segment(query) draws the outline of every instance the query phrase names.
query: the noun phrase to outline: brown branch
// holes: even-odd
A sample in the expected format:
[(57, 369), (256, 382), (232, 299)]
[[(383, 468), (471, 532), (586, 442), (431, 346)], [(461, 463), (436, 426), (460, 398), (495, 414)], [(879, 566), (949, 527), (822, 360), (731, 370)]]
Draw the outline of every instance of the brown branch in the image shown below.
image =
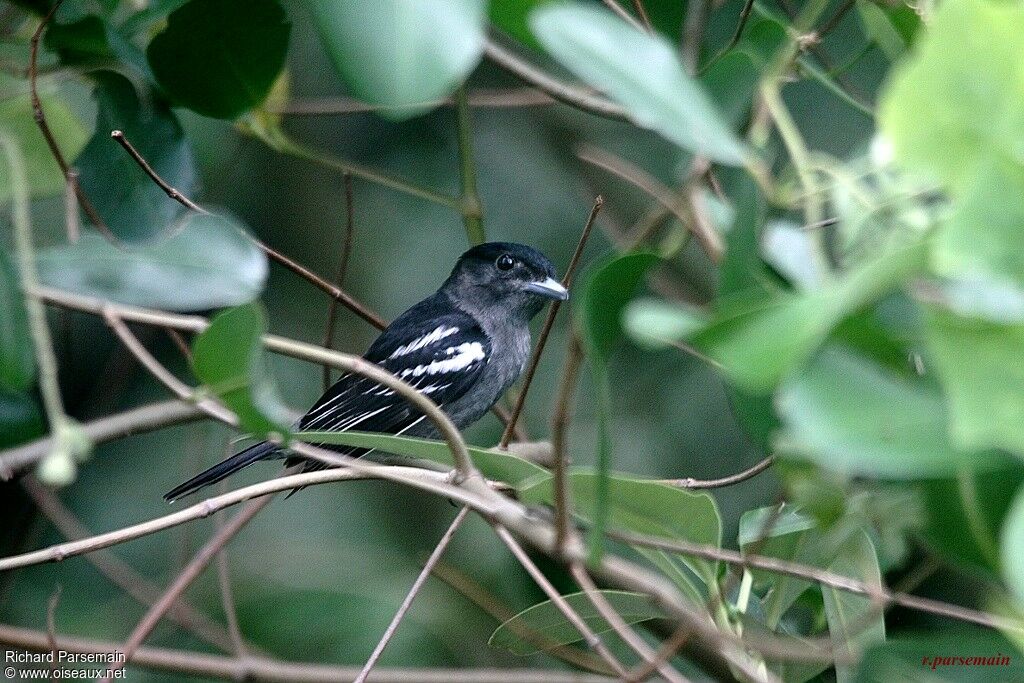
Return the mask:
[(650, 28), (645, 28), (635, 17), (630, 14), (615, 0), (602, 0), (603, 4), (611, 10), (616, 15), (638, 31), (646, 32), (650, 32)]
[(494, 524), (493, 529), (499, 538), (508, 548), (534, 581), (562, 614), (583, 637), (586, 644), (608, 664), (621, 677), (625, 672), (624, 667), (611, 653), (597, 634), (593, 632), (544, 575), (521, 546), (504, 527)]
[[(537, 343), (524, 376), (523, 384), (512, 412), (500, 441), (500, 448), (506, 448), (511, 440), (515, 426), (522, 412), (528, 392), (554, 322), (561, 305), (562, 301), (553, 301), (539, 334)], [(575, 250), (566, 269), (562, 282), (563, 287), (569, 289), (583, 252), (597, 216), (604, 204), (603, 196), (597, 195)]]
[(709, 489), (726, 487), (747, 480), (768, 469), (775, 461), (775, 455), (770, 455), (747, 469), (735, 474), (717, 479), (707, 480), (701, 480), (690, 478), (659, 480), (662, 483), (681, 488), (692, 489)]
[[(248, 659), (249, 651), (244, 641), (239, 622), (230, 573), (229, 558), (226, 547), (222, 547), (216, 554), (216, 566), (222, 609), (228, 625), (228, 633), (235, 656), (244, 661)], [(218, 511), (214, 516), (217, 531), (219, 532), (226, 524), (226, 512)], [(227, 481), (222, 481), (219, 487), (219, 494), (227, 493)], [(229, 439), (224, 449), (224, 457), (230, 456), (231, 442)]]
[[(346, 274), (353, 247), (354, 229), (354, 200), (351, 174), (346, 172), (343, 176), (343, 184), (345, 189), (346, 223), (339, 263), (335, 279), (336, 285), (341, 288)], [(337, 298), (332, 297), (329, 304), (326, 326), (323, 344), (324, 348), (332, 348), (337, 314)], [(331, 375), (330, 368), (325, 366), (323, 370), (323, 391), (327, 391), (331, 384)]]
[(121, 145), (152, 181), (171, 198), (190, 210), (203, 215), (209, 215), (209, 211), (199, 206), (180, 191), (169, 184), (159, 175), (124, 135), (121, 130), (113, 130), (110, 134), (112, 139)]
[(469, 513), (469, 507), (463, 507), (459, 512), (432, 552), (410, 590), (404, 599), (375, 648), (355, 679), (354, 683), (365, 683), (384, 650), (396, 631), (399, 625), (411, 606), (413, 601), (447, 548), (455, 534), (462, 524)]
[(554, 460), (553, 482), (554, 494), (556, 545), (560, 552), (565, 546), (570, 531), (570, 506), (567, 474), (569, 462), (567, 443), (568, 430), (571, 416), (572, 400), (583, 357), (583, 348), (577, 335), (574, 331), (570, 333), (562, 379), (558, 391), (553, 414), (551, 431)]
[(653, 548), (727, 563), (749, 569), (758, 569), (795, 577), (848, 592), (867, 596), (877, 600), (882, 604), (895, 604), (909, 609), (1005, 631), (1024, 633), (1024, 625), (1016, 620), (977, 610), (930, 599), (893, 591), (861, 580), (840, 575), (830, 571), (777, 558), (737, 552), (689, 542), (642, 536), (626, 532), (613, 531), (608, 534), (611, 538), (630, 545)]
[(713, 262), (719, 263), (724, 255), (724, 246), (721, 236), (710, 226), (693, 215), (689, 215), (683, 210), (690, 202), (690, 196), (678, 197), (660, 181), (639, 167), (605, 150), (589, 145), (584, 145), (576, 155), (582, 160), (621, 178), (646, 193), (674, 214), (695, 236)]
[(642, 0), (632, 0), (632, 3), (640, 21), (649, 33), (653, 33), (654, 29), (646, 10)]
[(521, 80), (535, 87), (558, 101), (586, 112), (607, 118), (623, 121), (632, 121), (627, 111), (620, 105), (596, 95), (590, 90), (561, 82), (491, 39), (486, 39), (484, 53), (491, 61), (508, 71)]
[[(254, 657), (244, 664), (231, 657), (154, 647), (139, 647), (133, 659), (133, 666), (185, 676), (221, 679), (227, 681), (245, 680), (272, 683), (335, 683), (352, 679), (358, 672), (358, 667), (352, 667), (282, 661), (261, 657)], [(505, 669), (379, 668), (370, 679), (374, 683), (506, 683), (511, 680), (520, 683), (611, 683), (613, 679), (598, 675), (531, 669)], [(47, 634), (41, 631), (0, 624), (0, 643), (18, 649), (45, 653), (50, 651)], [(56, 639), (60, 650), (76, 653), (108, 653), (117, 651), (119, 644), (100, 640), (58, 635)]]
[(118, 661), (110, 664), (108, 675), (103, 678), (103, 683), (108, 683), (116, 672), (125, 666), (162, 618), (188, 587), (203, 571), (226, 544), (261, 510), (273, 500), (273, 496), (268, 496), (249, 503), (234, 517), (216, 532), (199, 551), (188, 565), (182, 570), (163, 595), (146, 613), (132, 632), (120, 650), (125, 656)]
[[(161, 590), (112, 553), (108, 551), (98, 551), (88, 555), (86, 559), (106, 578), (143, 606), (151, 606), (160, 598)], [(67, 509), (55, 494), (32, 477), (27, 475), (20, 483), (33, 502), (66, 540), (76, 541), (93, 535), (71, 511)], [(232, 640), (220, 626), (183, 600), (177, 600), (168, 612), (168, 618), (205, 641), (227, 652), (232, 649)]]
[[(91, 442), (96, 445), (128, 436), (156, 430), (201, 419), (204, 413), (196, 406), (177, 400), (157, 402), (91, 421), (82, 425), (82, 429)], [(34, 441), (0, 452), (0, 480), (6, 481), (12, 479), (15, 473), (37, 462), (52, 450), (53, 440), (49, 435)]]
[(569, 567), (573, 577), (598, 612), (608, 623), (617, 635), (639, 655), (643, 661), (651, 665), (670, 683), (689, 683), (689, 680), (668, 663), (657, 661), (657, 654), (644, 640), (640, 638), (616, 611), (604, 596), (600, 592), (582, 565), (578, 563), (572, 563)]

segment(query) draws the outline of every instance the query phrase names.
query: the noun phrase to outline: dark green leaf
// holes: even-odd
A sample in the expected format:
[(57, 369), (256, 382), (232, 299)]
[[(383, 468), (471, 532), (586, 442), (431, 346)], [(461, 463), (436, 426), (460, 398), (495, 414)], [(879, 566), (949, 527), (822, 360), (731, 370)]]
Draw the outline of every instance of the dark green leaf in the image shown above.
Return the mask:
[(835, 348), (828, 348), (807, 366), (804, 371), (785, 383), (779, 390), (778, 405), (785, 427), (778, 440), (780, 451), (811, 460), (834, 471), (896, 478), (946, 476), (966, 467), (990, 466), (998, 461), (995, 453), (957, 450), (949, 441), (946, 431), (946, 411), (941, 395), (923, 384), (897, 376), (866, 360)]
[(927, 319), (927, 336), (932, 358), (948, 399), (951, 423), (950, 431), (955, 444), (963, 449), (1003, 448), (1024, 455), (1024, 374), (1020, 360), (1024, 355), (1024, 324), (1002, 325), (964, 318), (934, 308)]
[(356, 97), (368, 103), (388, 107), (380, 115), (397, 120), (407, 119), (434, 108), (437, 101), (449, 95), (468, 75), (478, 63), (483, 49), (486, 3), (482, 0), (377, 0), (370, 12), (363, 0), (306, 0), (321, 38), (336, 68)]
[(214, 317), (209, 327), (197, 337), (193, 345), (193, 365), (196, 375), (205, 386), (239, 417), (240, 427), (253, 434), (261, 437), (273, 434), (286, 438), (289, 432), (290, 419), (270, 375), (261, 336), (266, 332), (265, 314), (259, 303), (251, 303), (222, 312)]
[(605, 9), (587, 5), (560, 3), (541, 7), (533, 12), (530, 22), (535, 36), (553, 57), (584, 81), (605, 92), (628, 110), (637, 124), (655, 131), (682, 148), (725, 164), (741, 166), (747, 153), (698, 82), (688, 76), (679, 59), (677, 50), (664, 38), (647, 34), (634, 28)]
[(537, 7), (555, 0), (496, 0), (489, 3), (488, 13), (490, 21), (498, 28), (521, 43), (535, 49), (541, 48), (529, 28), (528, 17), (531, 11)]
[(858, 13), (866, 34), (882, 51), (890, 61), (895, 61), (900, 58), (907, 47), (907, 41), (896, 27), (882, 7), (868, 0), (857, 0), (856, 5)]
[[(340, 432), (327, 432), (305, 431), (295, 433), (295, 437), (311, 443), (352, 446), (373, 449), (380, 452), (432, 461), (448, 465), (455, 465), (449, 446), (446, 442), (385, 434), (352, 431)], [(518, 489), (527, 484), (533, 484), (552, 475), (544, 468), (504, 451), (470, 447), (469, 452), (474, 463), (486, 478), (507, 483)]]
[(1015, 594), (1020, 604), (1024, 605), (1024, 565), (1020, 562), (1024, 555), (1024, 487), (1021, 487), (1008, 513), (1001, 537), (1002, 562), (1007, 582), (1010, 588)]
[(0, 388), (15, 392), (24, 391), (31, 387), (35, 379), (35, 356), (29, 331), (25, 304), (18, 279), (18, 273), (4, 250), (0, 249)]
[(94, 233), (85, 234), (76, 244), (42, 250), (38, 255), (39, 276), (46, 284), (123, 303), (176, 311), (199, 311), (247, 302), (256, 297), (262, 289), (268, 270), (265, 256), (249, 239), (238, 224), (226, 217), (189, 214), (182, 219), (184, 225), (165, 241), (136, 248), (121, 249)]
[(150, 83), (153, 79), (144, 56), (137, 46), (100, 16), (72, 12), (70, 5), (64, 4), (61, 11), (48, 27), (44, 35), (44, 43), (48, 50), (56, 53), (61, 63), (68, 66), (99, 67), (106, 70), (138, 76)]
[(285, 63), (290, 27), (278, 0), (192, 0), (169, 15), (167, 27), (150, 42), (146, 55), (158, 83), (173, 101), (206, 116), (225, 119), (233, 119), (262, 103)]
[[(523, 611), (501, 624), (490, 637), (488, 644), (493, 647), (505, 649), (522, 656), (582, 641), (583, 637), (552, 601), (543, 601)], [(649, 597), (639, 593), (603, 589), (600, 593), (628, 625), (652, 619), (663, 618), (664, 614), (652, 604)], [(595, 634), (599, 635), (612, 630), (611, 625), (603, 618), (585, 593), (581, 592), (563, 596), (565, 600)]]
[(657, 255), (647, 252), (636, 252), (607, 260), (596, 266), (590, 271), (581, 289), (581, 305), (576, 310), (577, 318), (588, 350), (598, 362), (605, 362), (621, 333), (621, 314), (626, 305), (632, 298), (647, 271), (658, 261)]
[(192, 196), (196, 188), (196, 175), (191, 149), (176, 118), (164, 102), (148, 97), (141, 102), (131, 82), (118, 75), (107, 73), (99, 76), (95, 94), (98, 104), (96, 131), (76, 162), (82, 187), (106, 223), (122, 239), (139, 240), (161, 233), (183, 212), (183, 207), (165, 194), (110, 137), (111, 130), (122, 130), (126, 137), (164, 180), (188, 196)]
[[(915, 681), (939, 683), (1004, 683), (1008, 681), (1024, 680), (1024, 653), (1009, 640), (997, 631), (959, 625), (954, 632), (930, 633), (902, 633), (896, 637), (866, 650), (860, 663), (855, 680), (859, 683), (877, 683), (881, 681)], [(969, 665), (956, 658), (972, 659)], [(972, 658), (981, 658), (975, 664)]]
[(25, 393), (11, 392), (0, 387), (0, 447), (14, 446), (42, 435), (45, 431), (45, 425), (39, 404), (34, 398)]

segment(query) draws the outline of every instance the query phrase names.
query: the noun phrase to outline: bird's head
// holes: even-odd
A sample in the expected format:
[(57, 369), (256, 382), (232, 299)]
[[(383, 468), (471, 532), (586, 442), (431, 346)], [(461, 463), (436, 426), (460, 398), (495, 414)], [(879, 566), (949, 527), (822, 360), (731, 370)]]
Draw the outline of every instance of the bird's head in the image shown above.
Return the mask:
[(443, 288), (461, 305), (481, 313), (495, 313), (519, 317), (527, 321), (540, 311), (548, 300), (568, 300), (568, 291), (555, 279), (556, 271), (550, 260), (536, 249), (516, 243), (490, 242), (473, 247), (460, 257)]

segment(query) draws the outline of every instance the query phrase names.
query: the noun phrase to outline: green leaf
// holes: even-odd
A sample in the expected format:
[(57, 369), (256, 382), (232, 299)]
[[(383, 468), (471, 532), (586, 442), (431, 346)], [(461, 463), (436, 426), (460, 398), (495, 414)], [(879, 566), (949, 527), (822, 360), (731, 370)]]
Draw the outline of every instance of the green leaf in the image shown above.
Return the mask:
[[(0, 126), (10, 138), (16, 141), (24, 156), (30, 196), (36, 198), (60, 194), (66, 185), (64, 177), (35, 122), (29, 94), (24, 94), (0, 101)], [(56, 142), (68, 159), (74, 159), (84, 146), (88, 136), (81, 123), (59, 96), (42, 92), (39, 98)], [(11, 199), (11, 184), (6, 160), (0, 160), (0, 205)]]
[[(1004, 683), (1008, 681), (1024, 680), (1024, 654), (1008, 639), (996, 631), (961, 625), (954, 631), (936, 632), (902, 633), (897, 637), (869, 648), (865, 651), (854, 680), (858, 683), (877, 683), (881, 681), (918, 681), (922, 683)], [(962, 658), (982, 658), (979, 662), (967, 665), (956, 660)]]
[(266, 258), (233, 220), (221, 216), (189, 214), (182, 219), (183, 225), (167, 240), (134, 248), (118, 248), (96, 233), (87, 233), (75, 244), (41, 250), (37, 256), (41, 280), (49, 285), (122, 303), (176, 311), (199, 311), (247, 302), (256, 297), (262, 289), (268, 270)]
[(899, 59), (907, 47), (907, 42), (903, 35), (899, 32), (887, 13), (883, 8), (869, 0), (857, 0), (856, 5), (859, 17), (867, 35), (881, 50), (889, 61), (893, 62)]
[[(523, 656), (582, 641), (584, 637), (566, 618), (554, 603), (549, 600), (534, 605), (502, 623), (489, 638), (488, 643), (491, 647), (506, 649), (517, 655)], [(649, 597), (640, 593), (612, 590), (601, 590), (600, 593), (628, 625), (652, 619), (664, 618), (665, 614), (652, 604)], [(585, 592), (563, 595), (565, 600), (595, 634), (601, 635), (613, 629), (599, 613)]]
[[(351, 446), (371, 449), (396, 455), (422, 459), (454, 466), (455, 462), (447, 442), (385, 434), (353, 431), (334, 432), (302, 431), (294, 433), (295, 437), (310, 443)], [(507, 483), (518, 489), (551, 476), (547, 469), (502, 450), (469, 447), (469, 453), (474, 463), (486, 478)]]
[(315, 24), (334, 66), (357, 98), (367, 103), (389, 107), (380, 114), (394, 120), (408, 119), (436, 107), (436, 101), (449, 95), (468, 75), (478, 63), (483, 50), (486, 4), (485, 0), (376, 0), (371, 10), (362, 0), (307, 0)]
[(122, 130), (126, 137), (164, 180), (188, 196), (192, 196), (196, 188), (196, 173), (190, 147), (177, 120), (166, 104), (150, 94), (141, 102), (131, 82), (119, 75), (104, 73), (97, 77), (99, 82), (95, 90), (98, 107), (96, 130), (76, 162), (82, 187), (109, 228), (122, 239), (139, 240), (161, 233), (184, 211), (182, 206), (168, 197), (109, 136), (112, 130)]
[(950, 430), (953, 441), (960, 449), (1002, 448), (1024, 455), (1024, 373), (1020, 360), (1024, 354), (1024, 324), (1002, 325), (960, 317), (933, 308), (927, 317), (927, 340), (935, 368), (947, 395), (951, 421)]
[(34, 351), (28, 325), (27, 313), (16, 269), (5, 251), (0, 248), (0, 389), (16, 392), (26, 391), (33, 385), (36, 372)]
[(692, 337), (693, 344), (723, 366), (725, 373), (741, 388), (752, 393), (763, 393), (772, 389), (795, 367), (804, 362), (825, 339), (830, 331), (847, 316), (899, 286), (924, 266), (926, 252), (924, 243), (917, 242), (912, 245), (896, 249), (852, 270), (841, 279), (819, 290), (800, 294), (784, 293), (766, 300), (762, 297), (739, 297), (725, 304), (707, 327)]
[(263, 102), (285, 63), (290, 29), (283, 9), (276, 0), (192, 0), (170, 14), (166, 28), (151, 41), (147, 50), (147, 58), (158, 83), (173, 101), (203, 115), (224, 119), (233, 119)]
[(1002, 564), (1007, 583), (1021, 605), (1024, 605), (1024, 565), (1020, 562), (1024, 554), (1024, 487), (1021, 486), (1008, 513), (1002, 532), (1001, 538)]
[(722, 116), (698, 83), (686, 74), (675, 49), (666, 39), (638, 31), (605, 9), (574, 3), (543, 6), (532, 12), (530, 23), (536, 37), (552, 56), (581, 79), (606, 93), (629, 111), (637, 124), (655, 131), (684, 149), (727, 165), (742, 165), (748, 152), (726, 125)]
[[(608, 476), (608, 521), (611, 528), (720, 547), (721, 541), (721, 519), (714, 499), (706, 493), (697, 493), (657, 482), (641, 480), (620, 475)], [(571, 468), (568, 479), (570, 496), (575, 512), (586, 520), (593, 522), (597, 506), (598, 475), (593, 469)], [(553, 480), (537, 482), (520, 493), (524, 502), (539, 504), (553, 504)], [(717, 563), (697, 558), (684, 557), (683, 561), (709, 586), (716, 580)], [(691, 586), (688, 594), (701, 599)]]
[(489, 3), (488, 14), (491, 23), (519, 42), (532, 48), (539, 50), (541, 47), (529, 29), (528, 20), (529, 15), (536, 7), (554, 0), (494, 0)]
[(44, 44), (48, 50), (57, 54), (61, 64), (75, 67), (96, 68), (140, 78), (144, 82), (152, 82), (153, 78), (143, 54), (134, 43), (102, 17), (95, 15), (84, 15), (75, 11), (68, 5), (64, 5), (55, 20), (48, 26), (44, 36)]
[(0, 448), (16, 445), (28, 441), (45, 433), (45, 423), (37, 400), (27, 393), (13, 392), (0, 387)]
[[(885, 640), (884, 613), (881, 606), (874, 603), (871, 597), (852, 593), (822, 584), (821, 588), (830, 635), (835, 649), (849, 656), (856, 656), (860, 650)], [(870, 585), (882, 587), (881, 574), (876, 550), (866, 532), (862, 530), (846, 543), (827, 567), (833, 573), (861, 580)], [(836, 664), (837, 683), (851, 683), (855, 676), (855, 666), (847, 664)]]
[(816, 462), (822, 466), (843, 473), (897, 478), (947, 476), (964, 467), (990, 466), (998, 461), (995, 453), (958, 450), (950, 443), (946, 431), (946, 412), (942, 396), (923, 384), (898, 376), (867, 360), (836, 348), (827, 348), (801, 372), (780, 387), (777, 404), (786, 427), (776, 440), (780, 451)]
[(213, 318), (209, 327), (198, 336), (193, 345), (193, 368), (200, 381), (231, 410), (238, 416), (241, 427), (252, 434), (262, 437), (275, 434), (286, 439), (289, 433), (291, 421), (287, 409), (281, 401), (268, 369), (262, 338), (266, 330), (265, 314), (260, 304), (255, 302), (224, 311)]
[(580, 306), (575, 310), (588, 352), (602, 363), (606, 361), (619, 337), (622, 329), (621, 316), (623, 310), (632, 298), (647, 271), (658, 261), (657, 255), (647, 252), (635, 252), (605, 260), (591, 268), (581, 289)]
[(704, 314), (696, 309), (651, 298), (644, 298), (630, 302), (623, 311), (622, 325), (628, 336), (638, 345), (652, 350), (669, 348), (674, 341), (686, 338), (705, 325)]

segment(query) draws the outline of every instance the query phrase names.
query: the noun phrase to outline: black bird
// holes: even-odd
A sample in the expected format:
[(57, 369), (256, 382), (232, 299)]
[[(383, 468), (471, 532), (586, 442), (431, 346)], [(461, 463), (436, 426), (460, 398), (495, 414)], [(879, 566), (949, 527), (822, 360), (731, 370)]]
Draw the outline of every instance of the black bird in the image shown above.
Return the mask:
[[(474, 246), (460, 257), (448, 278), (435, 293), (413, 306), (386, 328), (363, 356), (406, 381), (437, 403), (460, 429), (480, 419), (523, 371), (532, 347), (528, 323), (543, 308), (546, 299), (567, 300), (568, 292), (556, 279), (553, 265), (541, 252), (521, 244), (493, 242)], [(391, 390), (360, 375), (351, 372), (342, 376), (297, 423), (301, 430), (343, 431), (348, 429), (433, 438), (439, 436), (433, 423)], [(289, 456), (275, 444), (260, 442), (219, 463), (168, 492), (164, 498), (170, 502), (219, 481), (257, 461), (287, 457), (286, 465), (304, 463), (303, 472), (324, 469), (325, 463)], [(352, 457), (363, 456), (367, 450), (342, 446), (327, 446)]]

